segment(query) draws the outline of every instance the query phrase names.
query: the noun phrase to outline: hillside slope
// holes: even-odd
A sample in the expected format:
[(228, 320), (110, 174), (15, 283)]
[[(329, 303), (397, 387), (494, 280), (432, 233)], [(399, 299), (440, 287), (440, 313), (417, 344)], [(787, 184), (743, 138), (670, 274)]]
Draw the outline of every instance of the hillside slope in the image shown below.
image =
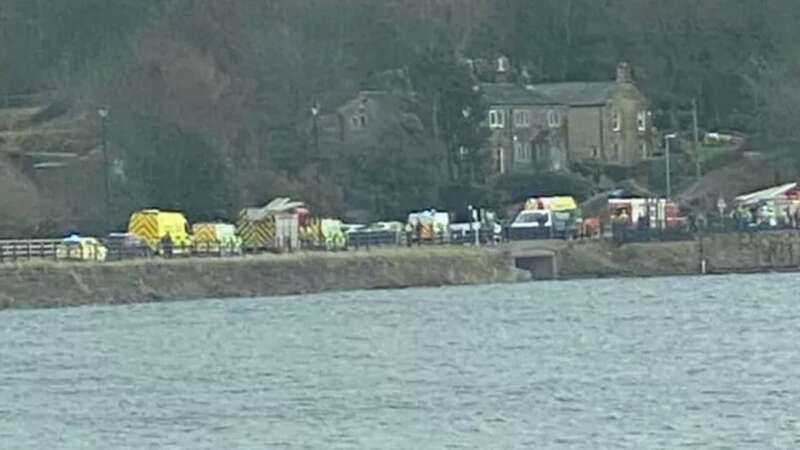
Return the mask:
[(705, 174), (700, 181), (695, 183), (677, 197), (682, 203), (696, 203), (712, 210), (716, 208), (717, 201), (721, 196), (729, 205), (739, 195), (783, 183), (796, 181), (800, 175), (800, 170), (792, 159), (780, 154), (775, 154), (752, 158), (744, 158)]

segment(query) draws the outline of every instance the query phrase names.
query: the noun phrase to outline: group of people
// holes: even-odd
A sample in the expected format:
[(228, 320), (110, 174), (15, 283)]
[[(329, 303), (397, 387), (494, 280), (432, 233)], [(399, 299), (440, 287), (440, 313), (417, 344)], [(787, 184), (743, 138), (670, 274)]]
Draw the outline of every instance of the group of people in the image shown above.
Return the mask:
[(800, 208), (794, 208), (790, 206), (780, 207), (764, 202), (751, 207), (744, 205), (735, 208), (730, 214), (730, 218), (739, 230), (751, 228), (791, 228), (796, 229), (800, 228)]
[(631, 216), (626, 208), (621, 208), (612, 215), (611, 220), (612, 226), (616, 227), (642, 229), (642, 230), (651, 228), (651, 219), (649, 215), (645, 214), (640, 214), (636, 220), (633, 220), (633, 216)]

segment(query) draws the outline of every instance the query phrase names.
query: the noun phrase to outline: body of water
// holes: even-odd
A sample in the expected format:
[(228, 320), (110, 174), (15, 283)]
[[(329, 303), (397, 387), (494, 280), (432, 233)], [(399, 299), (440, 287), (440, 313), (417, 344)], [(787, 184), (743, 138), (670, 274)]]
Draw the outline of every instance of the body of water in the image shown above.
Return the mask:
[(800, 447), (800, 275), (774, 275), (586, 281), (328, 294), (311, 296), (48, 310), (0, 312), (0, 449), (597, 449), (795, 449)]

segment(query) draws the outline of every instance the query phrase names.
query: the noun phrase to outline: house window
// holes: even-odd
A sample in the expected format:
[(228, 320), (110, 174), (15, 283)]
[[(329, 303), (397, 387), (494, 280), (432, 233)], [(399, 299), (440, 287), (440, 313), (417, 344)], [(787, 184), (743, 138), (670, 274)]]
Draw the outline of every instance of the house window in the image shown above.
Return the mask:
[(503, 174), (505, 173), (505, 168), (504, 149), (500, 148), (499, 147), (496, 151), (496, 172)]
[(646, 131), (647, 123), (647, 116), (646, 112), (642, 111), (637, 113), (637, 127), (639, 131)]
[(645, 159), (649, 158), (649, 147), (647, 142), (643, 141), (641, 144), (641, 151), (642, 159)]
[(489, 122), (490, 128), (504, 128), (505, 124), (505, 115), (504, 111), (500, 110), (489, 110)]
[(595, 146), (593, 146), (592, 149), (592, 157), (596, 159), (597, 158), (599, 157), (599, 152), (597, 147)]
[(366, 127), (367, 119), (365, 115), (361, 114), (361, 115), (354, 116), (351, 118), (351, 122), (352, 128), (356, 130), (365, 128)]
[(514, 142), (515, 154), (515, 161), (522, 162), (531, 162), (531, 151), (529, 145), (521, 142)]
[(554, 128), (560, 126), (560, 115), (558, 111), (554, 110), (549, 110), (547, 113), (547, 118), (548, 126), (552, 128)]
[(612, 127), (614, 131), (620, 131), (621, 129), (621, 125), (622, 119), (621, 114), (619, 111), (615, 111), (612, 118)]
[(516, 127), (530, 127), (530, 115), (529, 111), (524, 110), (522, 111), (514, 111), (514, 123)]

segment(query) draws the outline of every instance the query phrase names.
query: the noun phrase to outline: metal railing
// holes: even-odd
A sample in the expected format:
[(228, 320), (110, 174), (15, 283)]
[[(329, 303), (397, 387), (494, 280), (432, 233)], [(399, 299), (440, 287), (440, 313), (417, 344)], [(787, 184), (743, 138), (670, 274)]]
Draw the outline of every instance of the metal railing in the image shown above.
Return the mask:
[(57, 255), (57, 247), (63, 241), (59, 240), (51, 240), (44, 239), (40, 240), (6, 240), (0, 241), (0, 262), (13, 262), (21, 260), (37, 260), (48, 259), (55, 260)]
[(649, 229), (640, 229), (623, 226), (612, 226), (612, 238), (615, 243), (619, 244), (643, 242), (665, 242), (688, 241), (694, 240), (705, 234), (748, 233), (757, 233), (781, 231), (800, 231), (796, 224), (781, 224), (775, 225), (743, 223), (728, 221), (721, 222), (717, 221), (707, 225), (699, 226), (686, 225), (681, 227), (661, 229), (657, 228)]
[(407, 245), (407, 239), (403, 233), (392, 231), (354, 231), (347, 234), (347, 245), (348, 249), (360, 250), (361, 249), (368, 249), (372, 247), (377, 247), (398, 246)]
[(135, 259), (144, 259), (153, 257), (154, 255), (151, 249), (146, 246), (129, 246), (116, 243), (109, 243), (105, 243), (107, 250), (107, 254), (106, 261), (117, 261)]
[(691, 241), (696, 239), (696, 233), (684, 228), (664, 229), (652, 228), (640, 229), (617, 226), (612, 228), (613, 240), (616, 244), (632, 243), (655, 242), (668, 242)]
[[(105, 252), (105, 258), (101, 257), (102, 252), (90, 244), (86, 248), (81, 245), (71, 245), (62, 239), (32, 239), (28, 240), (0, 240), (0, 263), (52, 260), (93, 261), (103, 260), (107, 261), (185, 258), (222, 258), (243, 255), (243, 248), (235, 243), (207, 241), (184, 244), (158, 244), (154, 250), (146, 245), (138, 245), (106, 239), (101, 241)], [(429, 239), (419, 239), (415, 234), (397, 231), (382, 230), (378, 231), (358, 231), (347, 233), (346, 250), (365, 250), (394, 247), (417, 247), (455, 245), (474, 245), (474, 232), (452, 233), (448, 236), (439, 234)], [(797, 229), (788, 227), (747, 227), (743, 229), (736, 224), (726, 223), (697, 230), (686, 227), (663, 229), (640, 229), (621, 226), (613, 226), (611, 236), (606, 238), (619, 245), (630, 243), (692, 241), (704, 234), (741, 232), (754, 233)], [(482, 246), (505, 241), (553, 239), (549, 236), (532, 235), (526, 236), (507, 236), (503, 240), (488, 231), (479, 233), (479, 242)], [(336, 251), (344, 248), (320, 248), (307, 246), (299, 248), (306, 251)], [(592, 238), (579, 236), (579, 240)], [(267, 249), (256, 253), (267, 253)]]
[(455, 245), (470, 245), (475, 243), (475, 235), (478, 234), (478, 242), (482, 245), (492, 245), (500, 242), (503, 237), (497, 234), (492, 230), (486, 229), (481, 229), (479, 230), (471, 230), (451, 232), (449, 243)]
[(34, 106), (45, 103), (53, 97), (54, 93), (53, 91), (44, 92), (33, 94), (20, 94), (0, 95), (0, 108), (21, 108)]

